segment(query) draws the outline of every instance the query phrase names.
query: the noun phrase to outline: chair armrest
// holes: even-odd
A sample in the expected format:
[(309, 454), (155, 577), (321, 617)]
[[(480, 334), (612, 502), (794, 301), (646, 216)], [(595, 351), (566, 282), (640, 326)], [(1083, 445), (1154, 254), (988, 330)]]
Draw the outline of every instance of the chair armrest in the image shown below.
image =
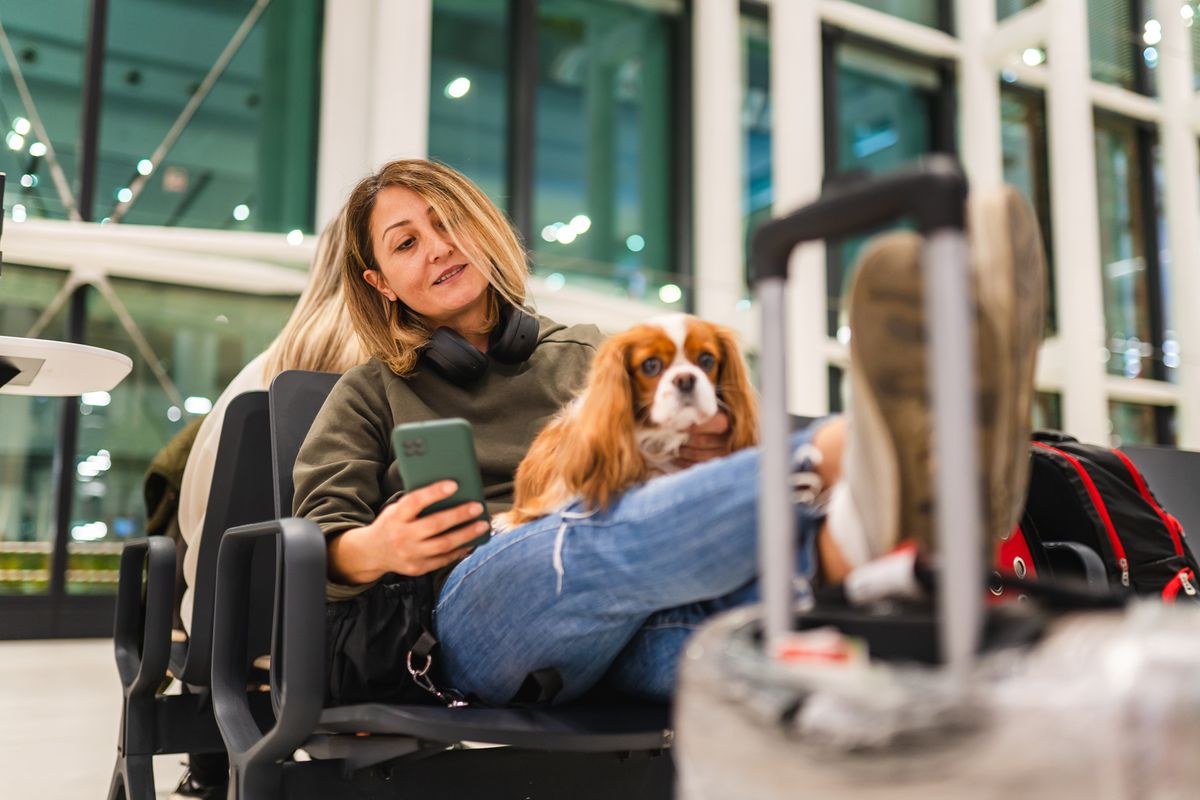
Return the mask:
[[(326, 556), (324, 536), (316, 524), (306, 520), (289, 518), (230, 528), (222, 538), (218, 557), (213, 631), (212, 686), (215, 715), (239, 781), (266, 770), (286, 758), (312, 734), (323, 708), (325, 677), (325, 604)], [(270, 683), (275, 705), (275, 724), (263, 734), (252, 715), (246, 690), (251, 660), (262, 653), (248, 653), (252, 609), (252, 560), (257, 541), (275, 538), (277, 558), (273, 594)]]
[(1094, 549), (1080, 543), (1068, 541), (1044, 542), (1044, 549), (1055, 567), (1061, 569), (1064, 565), (1062, 555), (1071, 563), (1073, 570), (1078, 571), (1088, 587), (1103, 589), (1108, 587), (1108, 574), (1102, 559)]
[[(115, 658), (120, 679), (127, 695), (153, 694), (161, 682), (169, 664), (175, 585), (175, 542), (164, 536), (154, 536), (126, 543), (121, 554), (114, 628)], [(143, 602), (143, 584), (146, 596)]]

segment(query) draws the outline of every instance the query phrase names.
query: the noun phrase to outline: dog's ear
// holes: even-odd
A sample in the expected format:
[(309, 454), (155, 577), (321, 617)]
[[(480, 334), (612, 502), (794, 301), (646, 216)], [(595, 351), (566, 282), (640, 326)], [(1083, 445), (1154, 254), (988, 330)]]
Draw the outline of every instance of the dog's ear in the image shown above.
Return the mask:
[(634, 394), (628, 370), (628, 353), (634, 339), (626, 335), (618, 335), (607, 340), (601, 345), (594, 360), (585, 392), (572, 422), (573, 429), (564, 442), (560, 461), (562, 478), (572, 494), (581, 494), (591, 508), (603, 508), (614, 497), (643, 477), (645, 463), (635, 438)]
[(717, 325), (715, 329), (721, 355), (716, 387), (719, 401), (731, 419), (731, 448), (737, 450), (757, 444), (758, 430), (758, 409), (756, 392), (752, 385), (734, 332), (729, 328)]

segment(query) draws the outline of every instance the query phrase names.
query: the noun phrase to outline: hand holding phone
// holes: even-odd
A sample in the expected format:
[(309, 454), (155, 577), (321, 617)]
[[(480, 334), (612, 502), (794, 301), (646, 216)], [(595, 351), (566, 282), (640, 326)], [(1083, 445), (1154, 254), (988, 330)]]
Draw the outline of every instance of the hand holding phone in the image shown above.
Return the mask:
[[(489, 521), (481, 476), (475, 453), (470, 424), (460, 417), (429, 422), (403, 423), (394, 428), (392, 438), (400, 475), (406, 491), (410, 491), (444, 480), (454, 480), (458, 487), (453, 494), (425, 508), (419, 516), (424, 516), (474, 501), (480, 503), (484, 510), (473, 520)], [(490, 530), (469, 544), (477, 547), (490, 539)]]

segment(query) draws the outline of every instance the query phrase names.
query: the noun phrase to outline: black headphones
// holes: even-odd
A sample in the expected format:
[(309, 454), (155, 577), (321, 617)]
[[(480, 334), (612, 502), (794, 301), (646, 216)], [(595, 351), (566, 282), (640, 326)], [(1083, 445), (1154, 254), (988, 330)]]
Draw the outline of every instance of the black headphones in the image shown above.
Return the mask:
[(535, 317), (511, 305), (502, 303), (499, 322), (489, 336), (488, 353), (482, 353), (456, 332), (444, 326), (435, 330), (427, 346), (422, 349), (421, 359), (446, 379), (460, 386), (465, 386), (476, 382), (486, 373), (489, 356), (501, 362), (513, 364), (525, 362), (531, 356), (537, 344), (539, 325)]

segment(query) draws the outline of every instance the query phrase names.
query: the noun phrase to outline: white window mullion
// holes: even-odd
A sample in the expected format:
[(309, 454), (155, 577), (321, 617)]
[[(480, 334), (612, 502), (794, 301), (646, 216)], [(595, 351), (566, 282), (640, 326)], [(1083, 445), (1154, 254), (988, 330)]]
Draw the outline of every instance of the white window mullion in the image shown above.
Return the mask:
[(426, 156), (427, 148), (432, 16), (432, 0), (407, 0), (401, 4), (389, 0), (340, 0), (326, 4), (323, 40), (317, 188), (317, 230), (335, 215), (356, 182), (391, 158)]
[(757, 336), (749, 330), (747, 315), (736, 310), (742, 296), (743, 254), (741, 228), (743, 193), (741, 178), (741, 50), (739, 0), (708, 0), (694, 4), (692, 13), (694, 106), (693, 111), (693, 149), (694, 213), (693, 222), (695, 297), (698, 316), (740, 329), (750, 340)]
[(961, 158), (973, 190), (999, 186), (1003, 181), (1003, 162), (1001, 138), (1000, 92), (997, 71), (989, 56), (989, 43), (996, 27), (996, 0), (957, 0), (955, 9), (962, 46), (958, 86)]
[(1105, 341), (1095, 146), (1086, 0), (1045, 0), (1048, 16), (1049, 79), (1046, 92), (1056, 292), (1058, 300), (1059, 339), (1065, 352), (1062, 366), (1064, 428), (1085, 441), (1107, 442), (1109, 427), (1105, 382), (1105, 364), (1100, 355)]
[(1160, 139), (1164, 164), (1165, 208), (1171, 262), (1169, 268), (1170, 302), (1172, 306), (1172, 326), (1180, 346), (1181, 363), (1178, 369), (1181, 401), (1175, 414), (1179, 446), (1192, 449), (1200, 448), (1200, 321), (1195, 312), (1200, 300), (1200, 190), (1196, 182), (1200, 170), (1196, 136), (1193, 126), (1193, 59), (1191, 33), (1180, 14), (1180, 0), (1157, 0), (1156, 9), (1162, 28), (1161, 56), (1157, 72), (1162, 105)]
[[(820, 194), (824, 157), (822, 86), (822, 46), (819, 11), (815, 2), (774, 2), (771, 9), (772, 163), (774, 216), (782, 216), (817, 198)], [(788, 382), (789, 410), (800, 415), (819, 416), (828, 412), (828, 372), (824, 344), (826, 337), (826, 298), (825, 247), (816, 242), (798, 249), (791, 258), (788, 304)]]

